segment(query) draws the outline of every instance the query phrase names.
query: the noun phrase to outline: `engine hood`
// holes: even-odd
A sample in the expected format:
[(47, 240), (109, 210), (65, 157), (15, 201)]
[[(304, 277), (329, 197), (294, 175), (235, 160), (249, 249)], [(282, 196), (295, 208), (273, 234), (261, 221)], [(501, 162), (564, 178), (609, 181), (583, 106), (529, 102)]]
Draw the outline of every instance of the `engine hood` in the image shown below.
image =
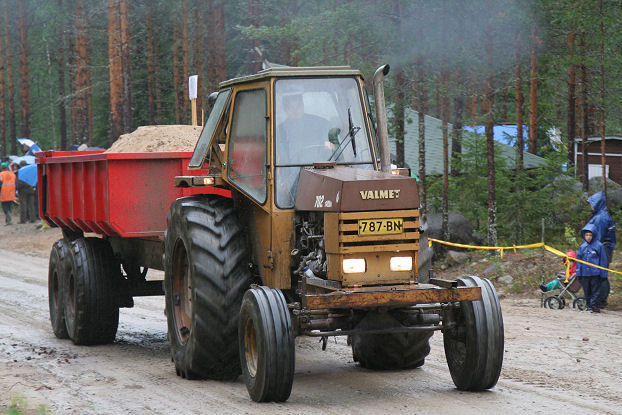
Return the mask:
[(325, 169), (311, 168), (301, 170), (295, 206), (295, 210), (308, 211), (326, 211), (337, 212), (412, 209), (419, 208), (419, 203), (417, 185), (414, 178), (389, 174), (378, 171), (339, 166)]

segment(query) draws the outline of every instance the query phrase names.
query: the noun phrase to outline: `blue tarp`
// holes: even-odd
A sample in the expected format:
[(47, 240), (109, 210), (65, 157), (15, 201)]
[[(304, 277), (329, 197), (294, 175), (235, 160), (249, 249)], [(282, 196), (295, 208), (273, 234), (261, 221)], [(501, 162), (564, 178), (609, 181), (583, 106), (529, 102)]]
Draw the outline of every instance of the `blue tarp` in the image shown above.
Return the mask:
[[(513, 146), (515, 145), (517, 136), (517, 124), (507, 124), (505, 125), (497, 125), (493, 126), (493, 132), (494, 140), (506, 144)], [(463, 127), (463, 130), (473, 132), (485, 136), (485, 126), (478, 125), (476, 126), (467, 126)], [(523, 128), (523, 140), (526, 150), (528, 143), (528, 126), (524, 125)]]

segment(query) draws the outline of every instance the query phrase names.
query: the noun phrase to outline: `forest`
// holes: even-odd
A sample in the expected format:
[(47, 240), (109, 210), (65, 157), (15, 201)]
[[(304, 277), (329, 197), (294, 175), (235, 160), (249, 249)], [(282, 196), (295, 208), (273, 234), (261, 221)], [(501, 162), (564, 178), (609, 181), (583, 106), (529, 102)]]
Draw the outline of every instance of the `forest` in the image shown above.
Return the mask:
[[(385, 83), (388, 104), (393, 108), (389, 135), (396, 143), (396, 164), (404, 163), (404, 128), (411, 120), (404, 116), (406, 107), (442, 119), (444, 141), (451, 134), (454, 145), (446, 150), (445, 159), (458, 157), (463, 125), (486, 125), (486, 138), (477, 168), (459, 160), (440, 177), (418, 176), (423, 212), (458, 210), (474, 222), (482, 240), (520, 242), (539, 237), (540, 219), (544, 217), (562, 239), (575, 212), (568, 210), (575, 193), (553, 198), (542, 188), (560, 175), (574, 176), (574, 139), (622, 132), (622, 53), (622, 2), (611, 0), (251, 0), (0, 0), (0, 155), (20, 154), (16, 138), (29, 137), (43, 149), (66, 149), (74, 143), (106, 148), (120, 136), (142, 125), (191, 123), (187, 86), (189, 75), (199, 74), (199, 108), (223, 80), (261, 71), (263, 61), (292, 66), (349, 65), (362, 71), (368, 81), (379, 64), (390, 63), (392, 70)], [(501, 168), (492, 140), (492, 125), (515, 123), (518, 127), (516, 168)], [(523, 150), (548, 159), (546, 170), (534, 175), (522, 170)], [(560, 131), (561, 143), (552, 143), (548, 131)], [(590, 190), (586, 174), (579, 178), (584, 192)], [(522, 125), (528, 126), (528, 142), (522, 140)]]

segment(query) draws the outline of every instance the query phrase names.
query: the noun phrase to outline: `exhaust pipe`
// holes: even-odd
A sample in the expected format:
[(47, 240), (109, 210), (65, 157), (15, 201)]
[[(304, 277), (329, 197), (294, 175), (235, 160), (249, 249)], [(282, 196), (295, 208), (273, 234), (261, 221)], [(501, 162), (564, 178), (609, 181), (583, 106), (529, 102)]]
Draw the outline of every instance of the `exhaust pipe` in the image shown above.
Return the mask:
[(377, 136), (381, 166), (381, 170), (386, 173), (391, 173), (391, 166), (388, 139), (387, 119), (385, 103), (383, 84), (384, 77), (389, 73), (390, 67), (388, 63), (379, 67), (374, 74), (373, 81), (376, 108), (377, 122)]

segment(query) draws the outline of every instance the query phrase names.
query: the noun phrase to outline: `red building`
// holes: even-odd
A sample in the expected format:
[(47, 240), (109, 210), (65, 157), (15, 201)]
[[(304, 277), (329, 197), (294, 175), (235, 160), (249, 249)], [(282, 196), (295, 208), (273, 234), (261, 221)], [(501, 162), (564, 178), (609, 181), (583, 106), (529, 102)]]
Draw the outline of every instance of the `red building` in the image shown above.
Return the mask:
[[(605, 138), (605, 154), (606, 174), (608, 178), (622, 185), (622, 135), (607, 135)], [(601, 136), (588, 137), (586, 144), (587, 150), (588, 174), (588, 178), (597, 177), (602, 177), (601, 148)], [(583, 156), (582, 149), (583, 145), (581, 137), (575, 140), (575, 155), (576, 175), (580, 177), (583, 173)]]

